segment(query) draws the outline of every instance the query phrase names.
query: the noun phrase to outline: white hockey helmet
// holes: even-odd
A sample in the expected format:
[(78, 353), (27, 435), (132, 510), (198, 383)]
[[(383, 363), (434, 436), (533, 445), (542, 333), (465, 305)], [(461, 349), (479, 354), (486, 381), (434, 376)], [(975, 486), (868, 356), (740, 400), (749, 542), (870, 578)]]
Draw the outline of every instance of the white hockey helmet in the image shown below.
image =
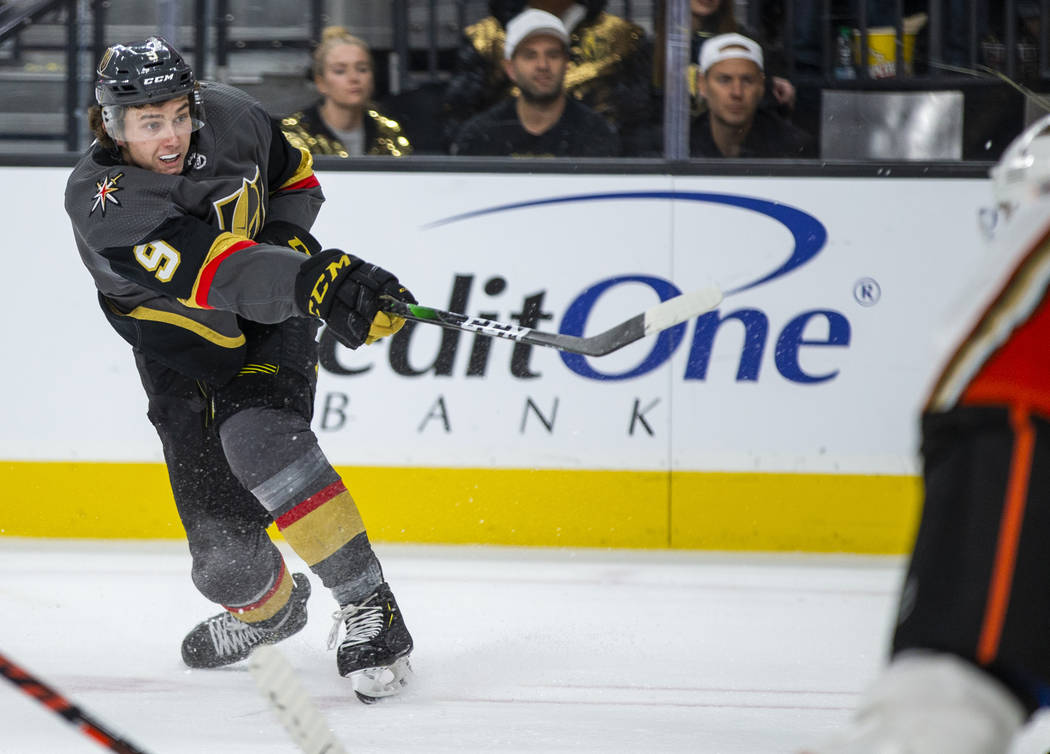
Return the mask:
[(981, 224), (986, 233), (991, 234), (1022, 206), (1050, 193), (1050, 113), (1033, 123), (1010, 143), (995, 166), (990, 171), (995, 207), (981, 210)]

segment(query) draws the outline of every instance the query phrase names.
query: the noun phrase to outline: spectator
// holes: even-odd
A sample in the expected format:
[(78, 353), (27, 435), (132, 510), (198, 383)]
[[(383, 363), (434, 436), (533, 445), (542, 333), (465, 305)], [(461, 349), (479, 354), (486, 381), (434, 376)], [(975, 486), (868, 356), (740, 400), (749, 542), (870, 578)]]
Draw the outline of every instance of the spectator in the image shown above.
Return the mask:
[(445, 110), (449, 140), (464, 121), (516, 93), (503, 65), (505, 28), (510, 19), (526, 8), (547, 11), (560, 18), (569, 34), (569, 61), (565, 79), (569, 96), (591, 107), (611, 123), (623, 139), (625, 155), (637, 155), (643, 148), (639, 143), (650, 119), (652, 48), (642, 28), (604, 11), (608, 0), (587, 0), (583, 3), (566, 0), (489, 0), (490, 16), (467, 28), (458, 55), (454, 73), (447, 89)]
[[(762, 40), (761, 36), (736, 20), (732, 0), (690, 0), (691, 20), (691, 60), (697, 60), (700, 49), (704, 42), (714, 36), (729, 33), (738, 33), (754, 40)], [(778, 58), (770, 55), (766, 45), (762, 44), (764, 58), (769, 74), (762, 106), (776, 109), (785, 116), (793, 110), (797, 96), (796, 88), (786, 77), (786, 65)], [(664, 73), (663, 66), (666, 4), (666, 0), (658, 0), (654, 16), (654, 25), (656, 41), (654, 45), (654, 79), (662, 84)], [(706, 109), (706, 104), (694, 89), (694, 114), (698, 115)]]
[(321, 99), (311, 107), (282, 119), (281, 127), (286, 137), (294, 146), (307, 149), (314, 155), (336, 155), (342, 157), (369, 155), (403, 156), (412, 153), (412, 148), (399, 123), (379, 113), (372, 101), (374, 90), (374, 69), (372, 53), (366, 42), (350, 33), (345, 27), (332, 26), (325, 29), (320, 43), (314, 52), (311, 73)]
[(569, 36), (563, 22), (555, 15), (537, 9), (527, 9), (507, 23), (504, 67), (507, 77), (519, 90), (518, 97), (511, 97), (471, 119), (461, 129), (450, 148), (451, 154), (482, 156), (551, 156), (606, 157), (619, 155), (619, 138), (614, 128), (592, 109), (566, 95), (564, 84), (569, 61)]
[(708, 111), (694, 119), (690, 132), (690, 151), (692, 156), (719, 157), (778, 158), (815, 156), (815, 146), (812, 137), (773, 113), (758, 107), (764, 86), (763, 53), (757, 42), (739, 34), (732, 33), (715, 36), (705, 42), (700, 50), (697, 83), (699, 91), (708, 103)]

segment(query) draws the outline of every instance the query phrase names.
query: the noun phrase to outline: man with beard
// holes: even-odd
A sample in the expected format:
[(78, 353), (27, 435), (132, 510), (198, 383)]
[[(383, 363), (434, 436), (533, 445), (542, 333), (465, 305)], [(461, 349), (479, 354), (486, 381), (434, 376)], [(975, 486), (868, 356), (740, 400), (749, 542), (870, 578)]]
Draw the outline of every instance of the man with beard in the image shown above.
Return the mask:
[(605, 10), (609, 0), (488, 0), (489, 15), (464, 29), (452, 76), (443, 94), (442, 110), (446, 143), (451, 144), (459, 128), (469, 119), (517, 92), (504, 67), (506, 27), (512, 18), (529, 9), (541, 10), (558, 16), (569, 35), (569, 57), (565, 78), (566, 94), (595, 110), (618, 131), (625, 156), (646, 156), (652, 153), (652, 50), (650, 41), (640, 26)]
[(453, 155), (494, 156), (612, 157), (620, 154), (619, 136), (611, 125), (593, 110), (565, 94), (564, 81), (569, 59), (569, 36), (563, 23), (556, 15), (536, 9), (527, 9), (507, 23), (504, 68), (507, 75), (520, 91), (518, 98), (509, 98), (467, 121), (454, 139), (450, 150)]

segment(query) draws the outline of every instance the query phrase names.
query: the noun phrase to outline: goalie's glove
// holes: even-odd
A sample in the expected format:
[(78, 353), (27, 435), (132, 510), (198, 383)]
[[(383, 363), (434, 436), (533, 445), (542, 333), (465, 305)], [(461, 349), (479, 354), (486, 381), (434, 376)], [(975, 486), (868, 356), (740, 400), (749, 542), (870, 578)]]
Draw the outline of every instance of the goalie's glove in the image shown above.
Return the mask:
[(328, 249), (305, 260), (296, 279), (296, 301), (303, 311), (324, 321), (340, 343), (352, 349), (395, 333), (404, 325), (404, 319), (381, 311), (379, 296), (386, 295), (410, 303), (417, 302), (392, 273), (337, 249)]

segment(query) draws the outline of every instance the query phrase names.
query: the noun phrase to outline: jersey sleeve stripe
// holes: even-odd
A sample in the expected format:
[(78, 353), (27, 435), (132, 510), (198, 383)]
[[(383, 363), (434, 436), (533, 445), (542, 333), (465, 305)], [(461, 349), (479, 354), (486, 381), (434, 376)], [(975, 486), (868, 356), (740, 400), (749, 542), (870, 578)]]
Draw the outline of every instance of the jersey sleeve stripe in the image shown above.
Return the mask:
[(255, 241), (227, 232), (219, 235), (212, 244), (206, 257), (194, 282), (190, 296), (186, 299), (179, 300), (192, 308), (213, 309), (207, 302), (211, 285), (217, 272), (223, 261), (236, 252), (248, 247), (257, 245)]
[(298, 150), (300, 154), (300, 160), (299, 165), (295, 172), (278, 188), (278, 191), (289, 190), (294, 190), (319, 186), (319, 182), (313, 172), (312, 167), (313, 159), (311, 153), (307, 150), (300, 147)]
[(313, 175), (311, 175), (300, 181), (290, 185), (285, 185), (280, 190), (287, 191), (318, 187), (320, 185), (318, 179)]

